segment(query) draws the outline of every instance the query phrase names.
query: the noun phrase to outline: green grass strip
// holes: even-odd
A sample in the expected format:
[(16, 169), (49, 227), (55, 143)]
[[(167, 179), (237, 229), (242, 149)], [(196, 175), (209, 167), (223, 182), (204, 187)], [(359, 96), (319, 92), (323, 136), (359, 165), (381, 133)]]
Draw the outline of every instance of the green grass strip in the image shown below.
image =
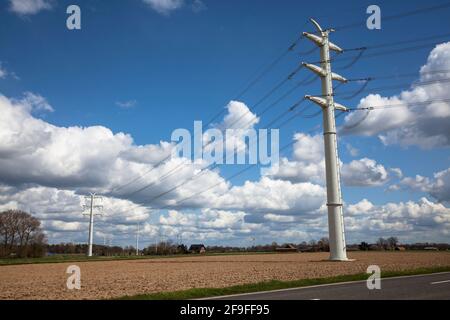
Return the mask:
[(110, 261), (133, 260), (159, 259), (174, 258), (190, 258), (204, 256), (219, 256), (242, 255), (252, 255), (273, 254), (277, 254), (274, 252), (228, 252), (226, 253), (217, 253), (195, 254), (185, 254), (163, 255), (141, 256), (97, 256), (89, 257), (82, 255), (56, 255), (39, 258), (12, 258), (0, 259), (0, 266), (12, 265), (33, 264), (58, 263), (79, 262), (89, 262)]
[[(125, 300), (181, 300), (237, 294), (293, 288), (335, 283), (344, 282), (366, 280), (369, 275), (365, 273), (360, 274), (336, 276), (334, 277), (295, 280), (293, 281), (282, 281), (274, 280), (250, 284), (239, 285), (222, 288), (195, 288), (186, 290), (170, 292), (164, 292), (122, 297), (116, 299)], [(441, 272), (450, 272), (450, 266), (442, 266), (444, 267), (422, 268), (407, 270), (382, 272), (382, 278), (436, 273)]]

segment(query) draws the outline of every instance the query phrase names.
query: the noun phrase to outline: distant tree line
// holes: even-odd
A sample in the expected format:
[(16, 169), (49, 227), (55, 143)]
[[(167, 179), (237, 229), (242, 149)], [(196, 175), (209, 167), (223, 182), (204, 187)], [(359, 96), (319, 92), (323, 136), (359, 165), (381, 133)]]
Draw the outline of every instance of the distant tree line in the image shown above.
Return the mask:
[[(217, 245), (211, 246), (206, 246), (206, 253), (255, 252), (275, 252), (278, 248), (282, 248), (290, 245), (298, 249), (299, 252), (329, 252), (329, 239), (325, 237), (318, 240), (311, 240), (308, 242), (304, 241), (300, 243), (285, 243), (279, 244), (273, 241), (271, 244), (248, 246), (250, 247), (228, 246), (221, 246)], [(397, 237), (391, 237), (386, 239), (382, 238), (378, 239), (375, 243), (362, 242), (359, 244), (351, 244), (347, 245), (347, 250), (352, 251), (368, 251), (397, 250), (402, 247), (405, 250), (423, 250), (427, 248), (434, 248), (438, 250), (446, 250), (450, 249), (450, 244), (421, 243), (400, 245)], [(184, 244), (179, 244), (169, 240), (147, 246), (139, 251), (139, 255), (167, 255), (190, 254), (189, 247)], [(128, 256), (136, 254), (136, 249), (132, 246), (121, 247), (117, 246), (94, 245), (93, 250), (94, 255), (101, 256)], [(48, 252), (55, 254), (85, 254), (87, 251), (87, 244), (64, 244), (58, 244), (48, 245)]]
[(45, 254), (46, 242), (46, 237), (41, 228), (41, 223), (38, 219), (23, 211), (19, 210), (7, 210), (0, 213), (0, 236), (1, 240), (0, 257), (40, 257)]
[[(397, 237), (392, 237), (386, 238), (380, 237), (376, 242), (372, 244), (366, 242), (362, 242), (356, 247), (360, 250), (365, 251), (374, 250), (372, 251), (395, 250), (440, 250), (438, 251), (450, 250), (450, 244), (444, 243), (422, 243), (404, 244), (400, 244)], [(355, 247), (354, 245), (350, 247)]]
[[(46, 246), (47, 252), (52, 255), (54, 254), (81, 255), (85, 255), (88, 249), (88, 244), (63, 243), (57, 244), (50, 244)], [(113, 246), (101, 245), (93, 244), (93, 255), (98, 256), (120, 256), (135, 255), (136, 251), (135, 247), (129, 246), (123, 247), (117, 246)]]

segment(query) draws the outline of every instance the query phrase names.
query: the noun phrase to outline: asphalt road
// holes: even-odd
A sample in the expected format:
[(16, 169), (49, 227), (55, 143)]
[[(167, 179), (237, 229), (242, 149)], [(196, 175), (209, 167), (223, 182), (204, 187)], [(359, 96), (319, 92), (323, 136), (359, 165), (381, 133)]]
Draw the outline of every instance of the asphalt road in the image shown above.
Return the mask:
[(370, 290), (367, 288), (366, 281), (362, 281), (332, 284), (272, 291), (217, 297), (210, 299), (225, 300), (413, 300), (417, 299), (422, 300), (450, 300), (450, 272), (424, 275), (400, 277), (381, 279), (381, 290)]

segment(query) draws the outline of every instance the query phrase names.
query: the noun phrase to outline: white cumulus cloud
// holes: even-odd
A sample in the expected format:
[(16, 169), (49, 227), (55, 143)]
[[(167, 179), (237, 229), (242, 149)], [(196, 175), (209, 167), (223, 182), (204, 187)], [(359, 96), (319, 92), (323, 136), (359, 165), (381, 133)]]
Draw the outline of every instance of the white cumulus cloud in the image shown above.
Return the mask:
[(143, 0), (143, 2), (147, 4), (154, 10), (161, 14), (166, 15), (170, 14), (173, 11), (181, 8), (184, 4), (184, 0)]
[(10, 10), (20, 15), (33, 15), (39, 13), (40, 11), (52, 9), (54, 1), (52, 0), (9, 0), (10, 4)]
[(363, 158), (358, 160), (354, 160), (347, 164), (343, 164), (341, 172), (343, 181), (345, 185), (350, 186), (378, 186), (382, 185), (388, 181), (388, 172), (383, 165), (379, 164), (374, 160), (366, 158)]
[(450, 42), (437, 45), (431, 52), (426, 63), (420, 70), (420, 82), (424, 82), (428, 85), (416, 85), (412, 84), (410, 89), (404, 91), (397, 95), (389, 97), (384, 97), (378, 94), (371, 94), (361, 100), (358, 107), (374, 107), (388, 105), (401, 106), (391, 108), (375, 110), (368, 112), (355, 112), (346, 116), (345, 123), (341, 129), (342, 134), (351, 134), (371, 136), (378, 136), (384, 145), (418, 146), (425, 149), (450, 146), (450, 92), (448, 88), (448, 81), (450, 73)]

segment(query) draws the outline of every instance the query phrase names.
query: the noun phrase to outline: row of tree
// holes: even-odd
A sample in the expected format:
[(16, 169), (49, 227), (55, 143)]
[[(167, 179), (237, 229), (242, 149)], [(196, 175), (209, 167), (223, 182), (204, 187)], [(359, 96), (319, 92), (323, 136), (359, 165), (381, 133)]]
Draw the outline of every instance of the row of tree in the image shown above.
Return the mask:
[[(78, 255), (84, 255), (88, 250), (88, 244), (63, 243), (57, 244), (50, 244), (46, 246), (46, 251), (50, 254), (55, 254)], [(93, 255), (98, 256), (120, 256), (135, 255), (136, 251), (135, 247), (129, 246), (123, 247), (117, 246), (113, 246), (101, 245), (93, 244)]]
[(8, 210), (0, 213), (0, 236), (1, 240), (0, 255), (2, 257), (14, 256), (23, 257), (39, 257), (45, 254), (46, 237), (41, 228), (41, 223), (38, 219), (23, 211), (19, 210)]

